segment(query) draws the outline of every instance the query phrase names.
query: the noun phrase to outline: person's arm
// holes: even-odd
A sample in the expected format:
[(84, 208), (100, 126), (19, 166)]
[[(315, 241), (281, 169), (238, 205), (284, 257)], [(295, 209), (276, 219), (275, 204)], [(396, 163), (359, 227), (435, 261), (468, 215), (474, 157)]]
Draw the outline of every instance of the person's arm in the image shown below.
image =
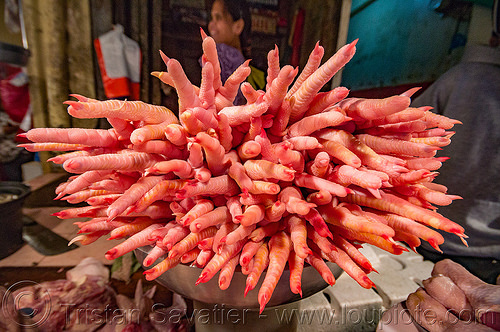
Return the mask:
[(423, 281), (423, 286), (407, 297), (406, 304), (409, 312), (418, 324), (430, 331), (500, 331), (500, 285), (487, 284), (467, 271), (464, 267), (448, 259), (437, 262), (432, 272), (432, 277)]

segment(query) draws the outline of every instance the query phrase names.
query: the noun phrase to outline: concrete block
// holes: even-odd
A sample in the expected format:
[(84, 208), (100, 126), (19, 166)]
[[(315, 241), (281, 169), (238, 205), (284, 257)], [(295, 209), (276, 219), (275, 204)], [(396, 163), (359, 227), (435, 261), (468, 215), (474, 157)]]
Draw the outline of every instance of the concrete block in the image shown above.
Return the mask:
[(381, 254), (385, 252), (381, 250), (376, 247), (369, 245), (364, 245), (363, 247), (358, 250), (370, 261), (373, 266), (377, 266), (381, 264), (380, 258)]
[(331, 307), (330, 298), (325, 296), (323, 291), (318, 293), (300, 301), (299, 304), (299, 309), (297, 312), (297, 332), (308, 332), (315, 331), (319, 332), (336, 331), (335, 326), (336, 328), (335, 322), (337, 319), (337, 312)]
[(370, 279), (376, 284), (376, 290), (383, 300), (383, 306), (387, 309), (400, 302), (406, 300), (407, 296), (418, 288), (422, 280), (429, 277), (434, 264), (428, 261), (424, 261), (422, 256), (411, 251), (398, 255), (393, 255), (375, 247), (373, 249), (380, 259), (380, 264), (374, 267), (378, 270), (379, 274), (374, 273), (370, 274)]
[(298, 331), (297, 326), (300, 318), (299, 311), (299, 302), (294, 302), (289, 304), (267, 308), (260, 314), (258, 310), (254, 310), (243, 308), (235, 308), (227, 307), (223, 304), (209, 304), (193, 301), (193, 316), (190, 318), (194, 324), (196, 332), (251, 332), (255, 331), (264, 332), (281, 332)]
[(374, 290), (362, 288), (357, 282), (345, 273), (338, 278), (337, 283), (333, 286), (329, 287), (323, 291), (324, 295), (330, 298), (330, 303), (332, 308), (335, 313), (334, 320), (334, 331), (373, 331), (375, 328), (383, 312), (383, 303), (382, 299)]

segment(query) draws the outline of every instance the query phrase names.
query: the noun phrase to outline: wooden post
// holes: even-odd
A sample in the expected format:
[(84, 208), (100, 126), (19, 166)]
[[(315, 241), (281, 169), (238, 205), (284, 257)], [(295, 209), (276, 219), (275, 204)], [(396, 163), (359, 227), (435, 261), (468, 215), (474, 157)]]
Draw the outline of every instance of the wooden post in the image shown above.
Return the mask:
[(45, 71), (45, 76), (47, 87), (47, 106), (49, 126), (61, 128), (70, 127), (70, 121), (69, 116), (63, 103), (68, 98), (68, 63), (66, 50), (67, 38), (65, 26), (66, 18), (66, 2), (62, 0), (47, 0), (42, 2), (39, 7), (40, 13), (40, 24), (44, 32), (42, 36), (43, 47), (39, 52), (43, 52), (42, 57), (42, 61)]
[(30, 52), (30, 55), (27, 68), (28, 72), (30, 92), (30, 98), (34, 127), (47, 127), (47, 119), (45, 110), (47, 101), (46, 99), (44, 69), (42, 59), (42, 55), (38, 50), (40, 49), (41, 37), (43, 32), (40, 27), (39, 18), (40, 16), (36, 0), (24, 0), (22, 1), (24, 20), (31, 23), (26, 25), (26, 35), (28, 42), (28, 48)]
[[(101, 35), (109, 31), (113, 28), (113, 10), (111, 0), (90, 0), (91, 24), (91, 32), (92, 40), (96, 39)], [(101, 100), (105, 100), (106, 98), (104, 91), (103, 85), (99, 68), (97, 64), (97, 57), (95, 51), (93, 50), (92, 55), (94, 66), (94, 73), (96, 88), (96, 93), (97, 99)]]
[[(69, 92), (76, 93), (92, 98), (96, 98), (93, 56), (92, 58), (93, 46), (91, 27), (89, 0), (69, 0), (67, 11), (68, 22), (67, 26), (68, 34), (69, 84)], [(98, 121), (97, 119), (83, 119), (71, 118), (72, 126), (80, 128), (95, 128)]]
[(148, 10), (150, 1), (149, 0), (145, 1), (141, 1), (136, 5), (138, 6), (137, 10), (139, 13), (139, 24), (138, 29), (139, 33), (139, 37), (138, 41), (140, 45), (142, 54), (141, 79), (141, 91), (140, 95), (142, 101), (149, 103), (151, 102), (150, 94), (150, 90), (151, 74), (150, 76), (151, 60), (152, 55), (151, 52), (149, 38), (150, 37), (149, 22), (149, 10)]
[[(152, 58), (150, 72), (153, 71), (162, 70), (162, 63), (163, 63), (159, 54), (159, 50), (161, 49), (162, 33), (162, 1), (153, 1), (151, 19), (152, 19), (151, 30), (151, 48)], [(151, 93), (151, 103), (157, 105), (161, 105), (161, 82), (158, 78), (153, 77), (148, 73), (152, 82), (150, 87)]]
[[(352, 4), (352, 0), (343, 0), (341, 9), (339, 25), (337, 43), (337, 50), (343, 46), (347, 43), (347, 38), (350, 19), (350, 15)], [(342, 77), (342, 73), (343, 69), (341, 69), (334, 77), (332, 80), (331, 89), (340, 86)]]
[[(39, 51), (41, 48), (41, 37), (43, 33), (39, 20), (40, 16), (38, 5), (38, 1), (34, 0), (22, 0), (24, 22), (31, 22), (25, 25), (29, 51), (30, 55), (27, 67), (29, 80), (30, 104), (32, 111), (33, 127), (46, 127), (48, 123), (46, 110), (47, 106), (47, 102), (45, 78), (44, 69), (42, 59), (42, 55)], [(50, 156), (49, 152), (40, 152), (39, 156), (42, 163), (42, 168), (44, 173), (50, 173), (51, 167), (46, 161)]]

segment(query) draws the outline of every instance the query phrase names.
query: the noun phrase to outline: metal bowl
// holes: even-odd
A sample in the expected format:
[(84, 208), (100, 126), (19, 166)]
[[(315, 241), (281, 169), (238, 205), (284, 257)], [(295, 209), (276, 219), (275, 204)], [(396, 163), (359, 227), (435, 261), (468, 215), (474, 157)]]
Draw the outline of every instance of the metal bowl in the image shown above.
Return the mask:
[(23, 218), (22, 209), (25, 198), (31, 193), (31, 188), (20, 182), (0, 181), (0, 226), (2, 230), (2, 239), (0, 242), (0, 260), (10, 255), (19, 249), (24, 244), (23, 239)]
[[(265, 276), (265, 271), (254, 290), (250, 291), (245, 298), (244, 293), (246, 281), (246, 276), (240, 272), (235, 272), (228, 290), (220, 290), (218, 283), (218, 275), (214, 276), (210, 281), (197, 285), (195, 283), (201, 273), (202, 269), (182, 264), (180, 264), (155, 279), (159, 284), (180, 295), (187, 298), (209, 304), (224, 304), (229, 307), (237, 308), (258, 309), (259, 305), (257, 295), (260, 287)], [(312, 295), (329, 286), (312, 266), (305, 265), (302, 276), (302, 286), (303, 298), (291, 292), (289, 286), (289, 280), (290, 272), (285, 270), (267, 306), (270, 307), (290, 303)], [(147, 246), (135, 249), (135, 254), (138, 260), (142, 262), (152, 247)], [(338, 265), (329, 262), (327, 263), (336, 279), (340, 276), (343, 271)], [(161, 261), (161, 257), (156, 263), (149, 267), (143, 267), (146, 269), (150, 268)]]

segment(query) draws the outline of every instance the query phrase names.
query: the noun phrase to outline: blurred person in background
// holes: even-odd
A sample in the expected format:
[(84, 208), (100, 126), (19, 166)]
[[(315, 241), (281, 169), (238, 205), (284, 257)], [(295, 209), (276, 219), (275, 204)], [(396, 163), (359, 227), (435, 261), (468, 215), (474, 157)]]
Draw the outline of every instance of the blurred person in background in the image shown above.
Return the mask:
[[(448, 187), (450, 193), (462, 196), (463, 200), (456, 200), (449, 206), (439, 207), (439, 213), (465, 227), (468, 247), (455, 235), (441, 232), (446, 241), (440, 246), (443, 253), (437, 252), (424, 242), (417, 250), (423, 257), (436, 263), (430, 277), (422, 282), (421, 287), (409, 295), (406, 300), (387, 311), (381, 319), (377, 331), (421, 331), (423, 326), (427, 331), (500, 331), (500, 47), (500, 21), (499, 0), (495, 0), (492, 12), (493, 27), (488, 45), (479, 44), (470, 39), (460, 63), (449, 70), (412, 102), (413, 107), (428, 105), (435, 107), (432, 111), (461, 121), (462, 125), (457, 126), (452, 143), (446, 147), (446, 154), (451, 159), (444, 163), (439, 172), (438, 182)], [(395, 316), (395, 311), (402, 315), (409, 314), (412, 318), (402, 323), (390, 319)]]
[(9, 116), (9, 115), (2, 110), (0, 112), (0, 181), (15, 181), (19, 182), (23, 181), (22, 172), (22, 164), (29, 161), (33, 160), (32, 155), (23, 148), (17, 147), (16, 135), (17, 135), (19, 128), (19, 123), (14, 122)]
[[(221, 68), (221, 78), (223, 83), (246, 59), (251, 59), (251, 15), (249, 7), (245, 0), (215, 0), (212, 5), (211, 10), (211, 18), (208, 25), (208, 30), (209, 34), (215, 41), (217, 45), (217, 51)], [(261, 70), (251, 65), (252, 72), (246, 80), (256, 89), (263, 89), (265, 86), (265, 73)], [(245, 102), (244, 98), (240, 91), (233, 104), (239, 105)]]
[(19, 182), (23, 181), (22, 164), (34, 160), (34, 153), (29, 152), (17, 145), (24, 142), (19, 140), (15, 135), (31, 129), (31, 119), (28, 77), (25, 71), (20, 67), (10, 65), (2, 62), (0, 65), (0, 173), (0, 181), (15, 181)]
[(442, 255), (424, 244), (419, 251), (425, 258), (435, 262), (445, 258), (449, 258), (461, 264), (472, 273), (487, 282), (494, 283), (500, 272), (500, 50), (499, 46), (500, 30), (500, 16), (498, 0), (496, 0), (492, 12), (493, 27), (488, 45), (481, 45), (469, 40), (461, 61), (438, 79), (411, 104), (414, 106), (431, 105), (436, 113), (459, 120), (464, 124), (456, 126), (456, 133), (451, 144), (446, 147), (446, 155), (451, 158), (441, 166), (438, 182), (448, 187), (450, 193), (460, 195), (464, 199), (455, 201), (449, 206), (439, 207), (440, 213), (464, 227), (469, 247), (465, 246), (457, 236), (442, 233), (446, 241), (441, 245)]

